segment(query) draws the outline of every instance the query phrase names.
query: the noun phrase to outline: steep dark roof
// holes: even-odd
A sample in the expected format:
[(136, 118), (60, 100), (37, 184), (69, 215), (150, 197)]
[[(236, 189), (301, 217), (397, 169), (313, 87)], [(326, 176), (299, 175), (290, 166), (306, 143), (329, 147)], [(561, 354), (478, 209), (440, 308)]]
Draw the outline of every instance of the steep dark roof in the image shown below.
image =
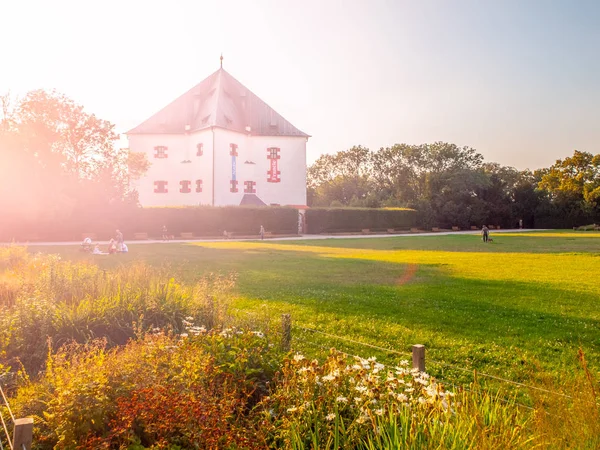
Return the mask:
[(248, 205), (255, 206), (266, 206), (266, 204), (255, 194), (244, 194), (240, 203), (240, 206)]
[(180, 134), (185, 132), (188, 124), (190, 132), (212, 127), (219, 127), (243, 133), (247, 133), (246, 127), (249, 126), (253, 135), (273, 136), (293, 136), (310, 137), (305, 133), (299, 130), (291, 124), (227, 72), (221, 68), (144, 122), (131, 130), (126, 134)]

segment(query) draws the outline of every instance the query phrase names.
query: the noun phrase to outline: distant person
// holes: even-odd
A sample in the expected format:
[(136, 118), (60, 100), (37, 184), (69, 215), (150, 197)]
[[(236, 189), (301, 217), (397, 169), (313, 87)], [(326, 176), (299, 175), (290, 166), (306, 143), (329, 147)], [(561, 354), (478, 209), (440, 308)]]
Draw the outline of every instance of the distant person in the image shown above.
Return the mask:
[(224, 239), (228, 239), (229, 237), (229, 235), (225, 229), (223, 232), (223, 237)]
[(169, 239), (167, 226), (165, 225), (163, 225), (162, 230), (162, 237), (163, 241), (168, 241)]
[(116, 245), (117, 251), (121, 251), (122, 246), (124, 242), (123, 235), (118, 228), (116, 231)]
[(91, 238), (87, 237), (83, 240), (82, 244), (82, 250), (86, 252), (88, 252), (92, 251), (92, 242)]
[(261, 240), (264, 240), (264, 236), (265, 232), (263, 225), (260, 226), (260, 230), (259, 232)]
[(115, 240), (113, 239), (112, 238), (109, 242), (108, 247), (108, 254), (115, 254), (117, 251), (117, 245)]
[(523, 229), (523, 220), (521, 219), (519, 219), (519, 228), (522, 229)]
[(122, 245), (121, 252), (124, 253), (128, 253), (128, 248), (126, 244), (124, 242)]
[(97, 255), (102, 255), (107, 253), (102, 252), (100, 248), (100, 244), (96, 244), (92, 252), (92, 254)]
[(487, 243), (489, 239), (489, 229), (488, 227), (484, 225), (481, 232), (483, 241), (485, 243)]

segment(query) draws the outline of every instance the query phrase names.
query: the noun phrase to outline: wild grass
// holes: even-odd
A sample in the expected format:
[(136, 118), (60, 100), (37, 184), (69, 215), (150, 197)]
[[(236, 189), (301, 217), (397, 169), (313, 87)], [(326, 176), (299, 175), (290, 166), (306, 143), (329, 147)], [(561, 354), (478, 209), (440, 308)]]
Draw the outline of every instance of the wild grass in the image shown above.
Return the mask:
[(50, 338), (53, 350), (69, 342), (87, 343), (96, 338), (104, 338), (109, 346), (122, 345), (135, 336), (135, 329), (146, 330), (157, 327), (181, 332), (186, 315), (202, 318), (206, 326), (211, 327), (216, 323), (222, 323), (235, 279), (208, 274), (193, 284), (182, 285), (168, 274), (168, 268), (158, 269), (138, 262), (108, 272), (93, 264), (66, 261), (55, 255), (29, 255), (18, 247), (12, 247), (0, 255), (0, 263), (5, 267), (0, 279), (0, 347), (5, 365), (23, 365), (28, 372), (35, 373), (43, 367), (47, 354), (47, 342)]

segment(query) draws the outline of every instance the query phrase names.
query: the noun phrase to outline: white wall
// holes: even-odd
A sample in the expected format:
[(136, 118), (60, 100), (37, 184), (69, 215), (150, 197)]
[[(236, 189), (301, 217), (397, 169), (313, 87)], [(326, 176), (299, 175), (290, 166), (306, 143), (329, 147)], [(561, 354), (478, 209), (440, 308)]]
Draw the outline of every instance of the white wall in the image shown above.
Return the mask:
[[(249, 136), (223, 129), (215, 129), (215, 205), (239, 205), (244, 193), (245, 186), (244, 181), (256, 181), (256, 195), (266, 204), (295, 205), (306, 205), (306, 138), (301, 137), (257, 136)], [(270, 146), (280, 148), (279, 168), (281, 181), (277, 183), (267, 183), (267, 173), (270, 168), (270, 161), (267, 157), (267, 150)], [(238, 144), (238, 154), (236, 168), (236, 177), (238, 181), (238, 193), (230, 193), (230, 184), (232, 169), (232, 162), (230, 154), (230, 143)], [(256, 164), (245, 164), (246, 160)]]
[[(219, 128), (185, 135), (128, 135), (130, 152), (145, 152), (151, 164), (150, 168), (143, 178), (131, 184), (138, 189), (141, 206), (175, 206), (209, 204), (213, 202), (212, 192), (213, 154), (215, 158), (214, 206), (239, 205), (244, 194), (245, 186), (244, 181), (256, 181), (256, 195), (266, 204), (295, 205), (306, 205), (306, 137), (285, 137), (251, 136)], [(270, 168), (267, 150), (270, 146), (280, 148), (279, 168), (281, 181), (277, 183), (267, 183), (267, 173)], [(229, 148), (232, 143), (239, 145), (236, 169), (238, 193), (230, 193), (230, 184), (232, 169), (232, 161)], [(168, 193), (154, 193), (154, 181), (168, 180)], [(154, 158), (154, 146), (168, 146), (168, 158)], [(191, 193), (180, 193), (180, 184), (181, 180), (192, 180)], [(203, 179), (203, 193), (195, 193), (195, 179)], [(203, 143), (203, 157), (196, 156), (196, 147), (197, 143)], [(191, 160), (191, 163), (182, 163), (183, 160)], [(244, 164), (247, 160), (256, 164)]]
[[(213, 153), (212, 149), (213, 135), (211, 130), (205, 130), (187, 135), (128, 135), (130, 152), (141, 152), (145, 153), (151, 165), (147, 173), (138, 181), (132, 182), (132, 186), (138, 190), (139, 194), (140, 204), (144, 206), (174, 206), (212, 204), (212, 163)], [(154, 193), (154, 182), (159, 180), (168, 181), (168, 193)], [(154, 146), (168, 146), (168, 158), (154, 158)], [(190, 193), (180, 193), (182, 179), (192, 181)], [(203, 192), (196, 193), (196, 179), (203, 179)], [(196, 156), (196, 146), (199, 142), (203, 144), (203, 156)], [(190, 160), (192, 163), (181, 163), (185, 160)]]

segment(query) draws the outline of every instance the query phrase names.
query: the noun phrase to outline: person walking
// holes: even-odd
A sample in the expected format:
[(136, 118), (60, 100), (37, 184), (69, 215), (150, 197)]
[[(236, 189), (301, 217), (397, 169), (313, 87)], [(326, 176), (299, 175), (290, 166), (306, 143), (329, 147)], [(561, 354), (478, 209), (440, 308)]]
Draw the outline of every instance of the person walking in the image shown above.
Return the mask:
[(487, 243), (489, 238), (489, 230), (487, 226), (485, 225), (484, 225), (481, 232), (483, 241), (485, 243)]
[(260, 230), (259, 232), (261, 240), (264, 240), (264, 236), (265, 232), (263, 225), (260, 226)]
[(164, 241), (168, 241), (169, 236), (168, 235), (167, 225), (163, 225), (162, 230), (162, 240)]

